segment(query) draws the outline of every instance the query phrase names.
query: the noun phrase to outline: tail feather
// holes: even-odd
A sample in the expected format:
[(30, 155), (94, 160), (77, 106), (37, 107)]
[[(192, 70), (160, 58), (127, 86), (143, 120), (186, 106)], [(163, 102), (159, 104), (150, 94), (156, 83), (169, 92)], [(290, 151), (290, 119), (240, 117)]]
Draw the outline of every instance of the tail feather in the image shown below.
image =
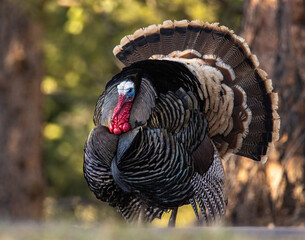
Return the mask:
[(184, 20), (180, 21), (174, 21), (174, 31), (173, 42), (175, 50), (183, 50), (184, 44), (185, 44), (187, 29), (189, 22), (190, 21)]
[[(154, 34), (154, 32), (150, 33), (148, 28), (144, 28), (146, 29), (138, 29), (134, 34), (134, 41), (138, 52), (140, 53), (142, 60), (149, 58), (152, 54), (153, 55), (152, 49), (151, 49), (148, 41), (146, 36), (151, 35), (149, 34)], [(152, 30), (151, 28), (150, 31)]]
[(218, 23), (212, 24), (206, 24), (208, 23), (204, 24), (201, 31), (200, 36), (195, 47), (195, 51), (196, 50), (202, 54), (210, 55), (214, 54), (214, 53), (219, 46), (221, 46), (221, 45), (224, 40), (224, 36), (223, 32), (219, 31), (218, 28)]
[(156, 54), (162, 54), (166, 55), (174, 51), (174, 47), (173, 38), (175, 29), (174, 28), (174, 24), (172, 21), (168, 20), (166, 21), (164, 21), (162, 25), (159, 26), (160, 30), (160, 39), (161, 51), (159, 52), (154, 53)]
[(259, 132), (259, 133), (252, 132), (247, 135), (249, 137), (242, 142), (245, 144), (249, 144), (255, 142), (261, 142), (265, 144), (267, 144), (272, 141), (272, 132), (262, 132), (264, 133)]
[[(257, 66), (254, 65), (254, 63), (251, 58), (247, 58), (242, 61), (242, 62), (235, 66), (233, 66), (228, 63), (226, 64), (231, 65), (236, 75), (236, 78), (239, 79), (244, 78), (242, 77), (249, 73), (253, 71)], [(223, 62), (227, 63), (225, 61)]]
[(223, 30), (225, 35), (224, 34), (224, 39), (221, 45), (215, 50), (214, 55), (217, 56), (223, 56), (223, 60), (227, 53), (230, 57), (230, 54), (235, 52), (238, 48), (238, 44), (237, 46), (235, 38), (232, 34), (234, 33), (227, 28), (226, 27), (222, 27)]
[(150, 25), (150, 26), (144, 29), (144, 33), (146, 38), (146, 40), (150, 48), (152, 53), (159, 52), (161, 52), (160, 39), (160, 29), (158, 26), (154, 25)]
[(196, 40), (200, 34), (201, 28), (201, 24), (199, 20), (195, 20), (190, 22), (187, 28), (187, 30), (184, 47), (183, 46), (183, 50), (188, 49), (195, 49)]
[(238, 76), (239, 77), (235, 80), (237, 84), (238, 84), (244, 88), (244, 89), (248, 86), (252, 86), (264, 81), (266, 78), (266, 74), (263, 70), (259, 69), (255, 69), (254, 71), (251, 71)]
[(134, 40), (133, 42), (134, 38), (135, 37), (132, 35), (126, 36), (121, 40), (121, 44), (123, 51), (120, 52), (125, 52), (124, 56), (125, 55), (129, 55), (129, 61), (131, 62), (136, 61), (141, 57), (140, 53), (136, 50), (137, 46), (136, 47)]
[(234, 34), (232, 34), (232, 40), (230, 41), (234, 42), (234, 46), (228, 50), (224, 56), (220, 56), (224, 62), (234, 68), (241, 64), (242, 62), (246, 61), (247, 57), (251, 57), (251, 53), (248, 46), (245, 42), (244, 39)]

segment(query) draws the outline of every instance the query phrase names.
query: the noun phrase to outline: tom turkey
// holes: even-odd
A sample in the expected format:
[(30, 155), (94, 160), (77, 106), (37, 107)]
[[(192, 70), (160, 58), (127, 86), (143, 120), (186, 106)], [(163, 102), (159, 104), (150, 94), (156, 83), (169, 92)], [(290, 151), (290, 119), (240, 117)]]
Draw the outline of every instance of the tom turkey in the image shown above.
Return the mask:
[(85, 145), (84, 166), (84, 174), (90, 188), (98, 199), (105, 201), (118, 209), (126, 220), (131, 221), (136, 220), (151, 221), (155, 218), (160, 218), (163, 212), (172, 210), (169, 225), (174, 225), (178, 207), (187, 204), (191, 204), (199, 222), (215, 221), (225, 216), (226, 202), (223, 189), (225, 177), (221, 160), (234, 154), (265, 162), (273, 149), (273, 142), (279, 138), (279, 117), (277, 113), (278, 98), (272, 87), (272, 83), (265, 72), (258, 67), (259, 63), (256, 56), (252, 54), (244, 40), (225, 27), (217, 24), (202, 23), (198, 20), (190, 22), (186, 20), (172, 22), (168, 20), (159, 25), (154, 25), (138, 30), (132, 35), (124, 36), (119, 46), (114, 47), (114, 54), (126, 67), (110, 80), (97, 102), (93, 119), (95, 126), (90, 133)]

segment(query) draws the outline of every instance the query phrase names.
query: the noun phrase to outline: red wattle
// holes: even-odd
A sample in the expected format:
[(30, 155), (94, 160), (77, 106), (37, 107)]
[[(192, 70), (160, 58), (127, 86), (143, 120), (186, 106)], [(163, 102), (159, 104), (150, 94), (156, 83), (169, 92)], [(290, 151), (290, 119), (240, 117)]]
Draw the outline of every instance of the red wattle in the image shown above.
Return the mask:
[(112, 134), (113, 132), (114, 127), (112, 123), (111, 123), (109, 127), (109, 130)]
[(117, 135), (121, 134), (122, 131), (121, 130), (119, 127), (115, 127), (113, 131), (113, 133)]
[(130, 130), (130, 125), (127, 121), (126, 123), (124, 123), (121, 129), (124, 131), (122, 132), (126, 132)]
[(123, 132), (126, 132), (130, 130), (131, 128), (129, 123), (130, 111), (132, 104), (132, 102), (125, 102), (126, 96), (125, 96), (121, 94), (119, 97), (117, 105), (114, 110), (113, 117), (112, 115), (112, 120), (109, 126), (109, 131), (114, 134), (119, 135)]

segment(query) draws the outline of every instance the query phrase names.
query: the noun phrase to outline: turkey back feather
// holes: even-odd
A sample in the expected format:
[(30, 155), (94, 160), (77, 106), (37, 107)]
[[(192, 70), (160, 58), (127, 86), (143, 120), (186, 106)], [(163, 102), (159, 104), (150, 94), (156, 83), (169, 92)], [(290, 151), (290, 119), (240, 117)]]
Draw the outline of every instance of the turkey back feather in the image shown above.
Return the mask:
[[(226, 159), (233, 153), (259, 161), (266, 161), (273, 148), (273, 142), (278, 139), (280, 121), (277, 113), (278, 101), (277, 93), (273, 92), (272, 82), (264, 71), (258, 68), (259, 63), (256, 56), (252, 54), (247, 44), (243, 39), (227, 28), (216, 24), (202, 23), (198, 20), (190, 22), (186, 20), (172, 22), (168, 20), (160, 24), (137, 30), (134, 34), (123, 38), (120, 45), (114, 48), (114, 55), (127, 66), (140, 66), (142, 61), (149, 59), (170, 61), (182, 63), (195, 75), (201, 85), (197, 92), (205, 102), (205, 112), (209, 125), (209, 134), (217, 148), (221, 157)], [(159, 68), (152, 66), (157, 73)]]

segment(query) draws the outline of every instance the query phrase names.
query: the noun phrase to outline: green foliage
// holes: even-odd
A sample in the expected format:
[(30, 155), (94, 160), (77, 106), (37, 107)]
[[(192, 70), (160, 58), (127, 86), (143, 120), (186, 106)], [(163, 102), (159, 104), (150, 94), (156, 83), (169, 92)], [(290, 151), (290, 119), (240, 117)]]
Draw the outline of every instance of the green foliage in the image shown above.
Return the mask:
[[(87, 187), (82, 172), (83, 145), (93, 124), (92, 119), (95, 102), (103, 90), (106, 83), (114, 75), (120, 71), (118, 64), (112, 53), (113, 47), (119, 44), (121, 38), (125, 35), (133, 33), (136, 29), (153, 24), (157, 24), (167, 19), (199, 19), (212, 22), (222, 20), (222, 24), (236, 28), (239, 24), (242, 1), (226, 1), (192, 0), (188, 1), (180, 0), (57, 0), (38, 1), (32, 0), (28, 2), (36, 7), (31, 11), (37, 16), (39, 8), (42, 13), (39, 17), (44, 29), (44, 47), (46, 71), (41, 87), (45, 95), (44, 108), (44, 157), (45, 171), (48, 183), (48, 194), (55, 197), (72, 196), (70, 195), (92, 196)], [(235, 11), (233, 15), (228, 15), (231, 9)]]

